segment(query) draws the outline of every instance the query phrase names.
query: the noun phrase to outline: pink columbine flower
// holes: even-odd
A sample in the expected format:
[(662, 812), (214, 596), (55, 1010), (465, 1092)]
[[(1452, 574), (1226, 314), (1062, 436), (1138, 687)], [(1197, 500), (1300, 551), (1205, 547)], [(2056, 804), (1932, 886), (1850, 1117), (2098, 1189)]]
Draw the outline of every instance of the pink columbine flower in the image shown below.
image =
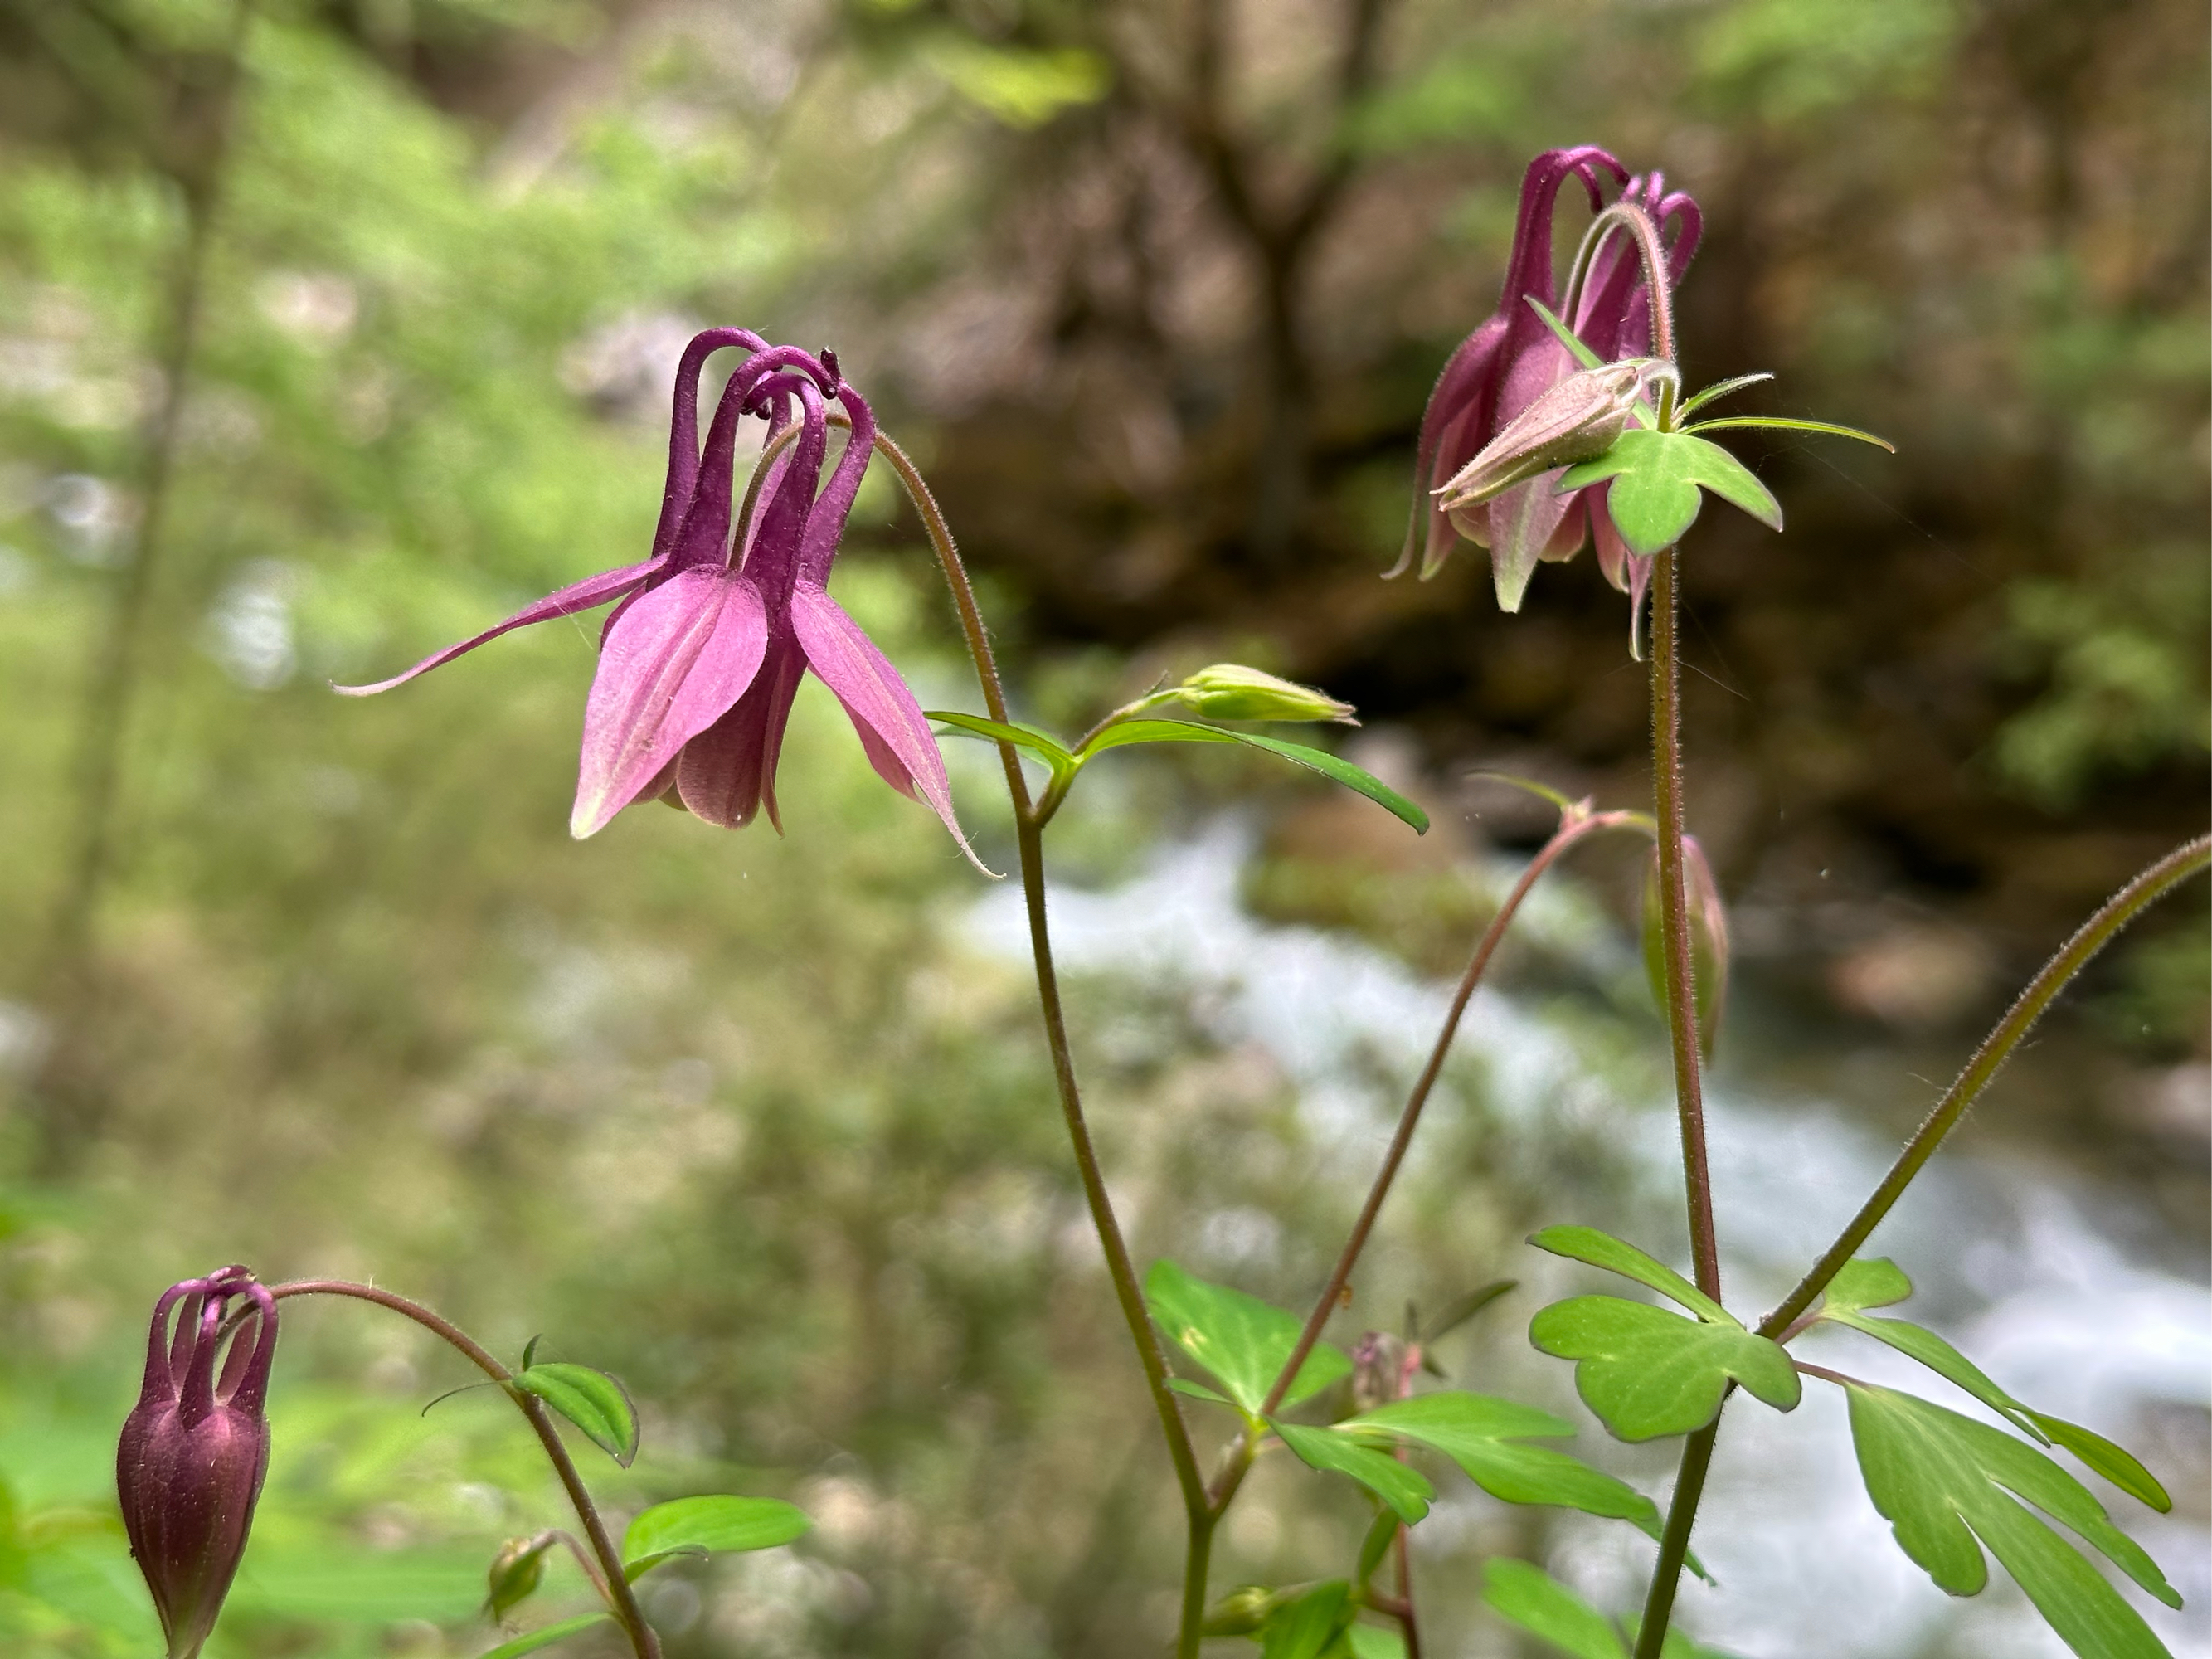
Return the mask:
[[(1637, 200), (1662, 228), (1676, 227), (1666, 252), (1669, 280), (1678, 283), (1700, 239), (1701, 216), (1690, 196), (1665, 191), (1662, 176), (1634, 177), (1606, 149), (1584, 146), (1542, 153), (1527, 168), (1500, 307), (1464, 341), (1447, 363), (1425, 410), (1417, 460), (1417, 500), (1395, 575), (1413, 566), (1418, 551), (1424, 580), (1440, 569), (1458, 534), (1490, 549), (1500, 608), (1516, 611), (1536, 562), (1571, 558), (1594, 531), (1601, 566), (1616, 587), (1634, 592), (1649, 567), (1623, 547), (1602, 510), (1603, 486), (1558, 495), (1550, 474), (1531, 478), (1468, 508), (1449, 514), (1433, 493), (1468, 466), (1510, 422), (1576, 369), (1575, 362), (1526, 301), (1531, 296), (1556, 309), (1553, 222), (1559, 192), (1570, 179), (1582, 181), (1595, 211), (1605, 205), (1601, 174), (1622, 185), (1621, 200)], [(1598, 249), (1565, 322), (1607, 362), (1647, 356), (1651, 349), (1650, 305), (1632, 243), (1616, 234)]]
[[(118, 1437), (118, 1488), (126, 1534), (163, 1626), (169, 1659), (193, 1659), (211, 1632), (242, 1555), (269, 1461), (270, 1431), (263, 1412), (278, 1327), (274, 1299), (245, 1267), (234, 1267), (172, 1286), (158, 1301), (152, 1318), (143, 1390)], [(254, 1322), (233, 1330), (219, 1378), (215, 1369), (234, 1307)]]
[[(667, 487), (651, 557), (562, 588), (477, 636), (447, 647), (386, 682), (338, 690), (356, 696), (388, 690), (511, 629), (620, 600), (603, 630), (599, 664), (587, 699), (571, 833), (580, 838), (598, 832), (625, 805), (669, 796), (708, 822), (734, 829), (763, 808), (781, 830), (774, 786), (781, 747), (800, 678), (811, 669), (843, 705), (876, 771), (896, 788), (931, 805), (965, 851), (943, 761), (926, 718), (897, 671), (825, 590), (842, 532), (872, 450), (875, 425), (867, 404), (838, 373), (834, 356), (769, 345), (745, 330), (702, 332), (686, 347), (677, 372)], [(752, 494), (753, 511), (732, 537), (737, 427), (750, 414), (764, 417), (770, 442), (796, 420), (798, 429)], [(726, 386), (701, 452), (696, 441), (696, 387), (706, 356), (726, 345), (750, 353)], [(849, 440), (823, 487), (827, 446), (826, 398), (838, 402), (850, 422)]]

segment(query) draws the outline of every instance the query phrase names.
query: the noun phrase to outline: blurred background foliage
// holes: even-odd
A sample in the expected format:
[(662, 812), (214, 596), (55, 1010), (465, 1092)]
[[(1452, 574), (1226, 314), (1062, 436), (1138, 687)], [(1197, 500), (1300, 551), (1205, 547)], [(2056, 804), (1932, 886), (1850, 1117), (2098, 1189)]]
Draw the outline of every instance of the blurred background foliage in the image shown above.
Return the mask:
[[(1873, 1046), (1944, 1056), (2081, 911), (2201, 820), (2207, 787), (2206, 46), (2202, 11), (2169, 0), (0, 0), (0, 1641), (24, 1655), (141, 1654), (152, 1638), (108, 1498), (110, 1435), (133, 1389), (141, 1312), (167, 1281), (237, 1258), (271, 1277), (348, 1273), (423, 1295), (489, 1340), (610, 1365), (647, 1404), (648, 1457), (609, 1488), (625, 1504), (721, 1486), (798, 1496), (820, 1522), (801, 1549), (670, 1580), (654, 1609), (682, 1653), (1015, 1654), (1149, 1651), (1173, 1553), (1152, 1458), (1051, 1105), (1026, 980), (965, 927), (977, 886), (932, 823), (877, 785), (825, 698), (803, 696), (784, 772), (788, 840), (641, 809), (581, 848), (561, 834), (592, 624), (544, 627), (374, 704), (331, 697), (577, 575), (639, 556), (657, 510), (670, 363), (693, 327), (732, 321), (839, 354), (931, 474), (979, 570), (1033, 717), (1080, 725), (1167, 671), (1232, 655), (1329, 686), (1369, 720), (1359, 755), (1439, 811), (1427, 842), (1266, 771), (1132, 760), (1060, 833), (1071, 879), (1112, 881), (1236, 794), (1263, 828), (1243, 898), (1273, 921), (1349, 929), (1430, 973), (1454, 964), (1507, 856), (1543, 826), (1462, 776), (1496, 763), (1624, 803), (1641, 793), (1644, 703), (1619, 605), (1587, 560), (1547, 570), (1510, 623), (1471, 548), (1434, 584), (1377, 582), (1401, 534), (1420, 404), (1449, 346), (1493, 306), (1521, 167), (1537, 147), (1594, 140), (1697, 192), (1708, 235), (1683, 297), (1692, 380), (1776, 369), (1754, 404), (1881, 429), (1899, 457), (1747, 444), (1792, 516), (1785, 539), (1721, 516), (1688, 561), (1693, 811), (1768, 990), (1742, 1040), (1778, 1066)], [(501, 1537), (558, 1520), (558, 1496), (488, 1395), (415, 1408), (461, 1376), (403, 1328), (294, 1303), (278, 1376), (278, 1460), (224, 1654), (477, 1652), (481, 1565)], [(1316, 1133), (1289, 1079), (1172, 984), (1127, 976), (1086, 986), (1085, 1053), (1140, 1245), (1291, 1302), (1316, 1283), (1367, 1169)], [(2121, 1174), (2185, 1239), (2203, 1231), (2205, 954), (2200, 895), (2104, 964), (2022, 1121)], [(1474, 1061), (1362, 1292), (1375, 1310), (1491, 1278), (1528, 1224), (1634, 1184), (1590, 1121), (1504, 1131)], [(872, 480), (839, 586), (937, 706), (973, 702), (916, 538)], [(1651, 1092), (1651, 1027), (1605, 949), (1537, 945), (1508, 978), (1624, 1098)], [(1283, 1489), (1283, 1515), (1231, 1533), (1226, 1575), (1304, 1577), (1351, 1547), (1356, 1519)], [(956, 772), (987, 859), (1010, 863), (986, 764)], [(1534, 1518), (1498, 1515), (1454, 1547), (1532, 1547)], [(1598, 860), (1585, 897), (1620, 908), (1632, 870)]]

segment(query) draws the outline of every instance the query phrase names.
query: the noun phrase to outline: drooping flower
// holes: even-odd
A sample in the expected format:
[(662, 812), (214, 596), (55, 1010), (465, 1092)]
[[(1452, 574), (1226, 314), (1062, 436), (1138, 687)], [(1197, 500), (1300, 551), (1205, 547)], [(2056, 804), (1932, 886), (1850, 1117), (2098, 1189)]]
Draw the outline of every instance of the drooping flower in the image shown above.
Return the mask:
[[(930, 805), (966, 851), (952, 807), (945, 766), (927, 720), (896, 670), (825, 590), (840, 539), (872, 450), (875, 428), (870, 408), (826, 357), (766, 343), (745, 331), (716, 330), (696, 337), (678, 362), (667, 488), (651, 557), (564, 588), (483, 634), (443, 650), (386, 682), (341, 690), (362, 696), (392, 688), (510, 629), (620, 599), (603, 630), (599, 664), (587, 699), (571, 833), (592, 836), (627, 805), (669, 796), (711, 823), (738, 828), (763, 807), (781, 830), (774, 785), (781, 746), (800, 678), (811, 669), (844, 707), (876, 771), (895, 787)], [(732, 537), (737, 428), (751, 414), (766, 419), (768, 444), (797, 426), (748, 495), (750, 512)], [(696, 443), (697, 382), (706, 356), (726, 344), (751, 353), (726, 385), (703, 446)], [(850, 438), (824, 486), (828, 398), (836, 400), (850, 423)]]
[[(1440, 569), (1458, 534), (1490, 549), (1499, 606), (1515, 611), (1536, 562), (1571, 558), (1595, 527), (1600, 557), (1608, 578), (1627, 591), (1638, 573), (1601, 513), (1603, 489), (1556, 493), (1548, 474), (1530, 477), (1453, 519), (1433, 494), (1464, 469), (1507, 425), (1577, 367), (1527, 301), (1532, 297), (1556, 309), (1553, 222), (1559, 191), (1571, 178), (1582, 180), (1595, 210), (1605, 206), (1601, 173), (1623, 185), (1619, 201), (1635, 201), (1662, 227), (1676, 227), (1666, 254), (1669, 283), (1678, 283), (1695, 251), (1702, 228), (1698, 210), (1686, 193), (1666, 191), (1660, 174), (1636, 178), (1602, 148), (1583, 146), (1540, 154), (1524, 174), (1515, 235), (1498, 309), (1465, 340), (1445, 366), (1425, 411), (1417, 462), (1417, 499), (1395, 576), (1419, 561), (1424, 579)], [(1647, 356), (1651, 348), (1650, 303), (1633, 244), (1616, 234), (1596, 249), (1564, 321), (1607, 361)]]
[[(118, 1459), (118, 1497), (131, 1551), (146, 1581), (167, 1636), (168, 1659), (193, 1659), (211, 1631), (242, 1555), (269, 1460), (270, 1431), (263, 1412), (278, 1328), (274, 1299), (245, 1267), (234, 1267), (172, 1286), (158, 1301), (152, 1318), (143, 1392), (119, 1433)], [(228, 1335), (220, 1376), (216, 1367)]]

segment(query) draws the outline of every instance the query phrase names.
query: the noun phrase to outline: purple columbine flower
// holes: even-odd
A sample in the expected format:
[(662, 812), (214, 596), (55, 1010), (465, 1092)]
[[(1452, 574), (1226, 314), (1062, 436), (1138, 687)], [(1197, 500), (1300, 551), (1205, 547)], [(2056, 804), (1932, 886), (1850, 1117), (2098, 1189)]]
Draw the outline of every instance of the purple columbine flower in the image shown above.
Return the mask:
[[(1677, 226), (1666, 253), (1669, 283), (1679, 283), (1700, 240), (1701, 216), (1690, 196), (1666, 191), (1660, 174), (1633, 178), (1611, 154), (1596, 146), (1543, 152), (1527, 168), (1500, 307), (1465, 340), (1448, 362), (1425, 410), (1417, 460), (1417, 500), (1395, 576), (1419, 561), (1424, 580), (1440, 569), (1458, 534), (1490, 549), (1498, 601), (1504, 611), (1516, 611), (1536, 562), (1571, 558), (1594, 528), (1601, 562), (1613, 584), (1628, 592), (1649, 564), (1626, 553), (1602, 511), (1603, 487), (1559, 495), (1548, 475), (1532, 478), (1456, 514), (1448, 514), (1433, 493), (1465, 468), (1505, 427), (1577, 367), (1526, 300), (1532, 297), (1556, 309), (1553, 223), (1559, 193), (1570, 179), (1582, 181), (1595, 211), (1604, 207), (1603, 173), (1623, 185), (1620, 200), (1639, 203), (1661, 227)], [(1650, 303), (1632, 243), (1616, 234), (1595, 252), (1564, 321), (1607, 362), (1647, 356), (1651, 349)]]
[[(395, 687), (511, 629), (620, 600), (603, 629), (600, 660), (586, 703), (572, 834), (588, 837), (627, 805), (669, 796), (711, 823), (738, 828), (763, 807), (781, 831), (774, 779), (798, 683), (811, 669), (840, 700), (878, 775), (934, 809), (965, 852), (942, 758), (927, 720), (897, 671), (825, 590), (842, 532), (872, 451), (875, 425), (867, 404), (838, 373), (834, 356), (768, 345), (749, 331), (726, 328), (696, 336), (678, 365), (667, 487), (651, 557), (565, 587), (477, 635), (434, 653), (392, 680), (339, 690), (365, 696)], [(770, 442), (796, 422), (797, 431), (749, 495), (752, 511), (732, 535), (737, 427), (750, 414), (764, 417)], [(725, 386), (702, 453), (696, 441), (696, 387), (706, 356), (726, 344), (750, 353)], [(824, 487), (828, 398), (836, 400), (850, 422), (850, 437)]]
[[(118, 1488), (126, 1533), (167, 1635), (168, 1659), (194, 1659), (211, 1631), (241, 1558), (269, 1460), (270, 1434), (263, 1412), (278, 1328), (274, 1298), (244, 1267), (234, 1267), (172, 1286), (158, 1301), (152, 1318), (143, 1393), (118, 1436)], [(219, 1377), (216, 1366), (233, 1316), (244, 1322), (230, 1331)]]

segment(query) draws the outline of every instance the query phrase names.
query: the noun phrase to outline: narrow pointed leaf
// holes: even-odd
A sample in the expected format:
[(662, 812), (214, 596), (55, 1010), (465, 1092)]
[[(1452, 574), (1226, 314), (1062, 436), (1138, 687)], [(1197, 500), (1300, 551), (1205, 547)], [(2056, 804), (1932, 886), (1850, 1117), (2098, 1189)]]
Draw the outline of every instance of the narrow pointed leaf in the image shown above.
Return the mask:
[(1313, 1469), (1344, 1474), (1370, 1490), (1409, 1526), (1425, 1517), (1436, 1494), (1433, 1486), (1421, 1473), (1395, 1457), (1335, 1429), (1297, 1425), (1270, 1419), (1268, 1422), (1295, 1455)]
[(621, 1466), (628, 1468), (637, 1454), (640, 1430), (635, 1409), (621, 1382), (606, 1373), (580, 1364), (556, 1362), (533, 1365), (513, 1375), (513, 1384), (534, 1395), (580, 1429)]
[(582, 1614), (543, 1627), (486, 1651), (478, 1659), (518, 1659), (594, 1627), (603, 1622), (611, 1622), (611, 1615), (603, 1612)]
[(1729, 451), (1708, 441), (1684, 434), (1669, 434), (1684, 452), (1686, 477), (1740, 508), (1771, 530), (1781, 531), (1784, 519), (1778, 503), (1765, 485)]
[(1583, 341), (1541, 301), (1533, 295), (1524, 295), (1522, 298), (1582, 369), (1590, 369), (1602, 367), (1605, 361), (1600, 354)]
[(744, 1552), (782, 1546), (802, 1535), (812, 1524), (808, 1516), (794, 1505), (776, 1499), (728, 1495), (708, 1495), (672, 1500), (645, 1509), (629, 1525), (623, 1545), (625, 1576), (632, 1580), (674, 1556)]
[(1180, 1377), (1167, 1378), (1166, 1387), (1171, 1391), (1191, 1398), (1235, 1407), (1236, 1402), (1217, 1391), (1194, 1381)]
[(1657, 1291), (1712, 1322), (1741, 1328), (1739, 1322), (1686, 1279), (1635, 1247), (1596, 1229), (1581, 1225), (1553, 1225), (1532, 1235), (1528, 1242), (1537, 1248), (1626, 1277)]
[(1530, 1564), (1506, 1558), (1493, 1558), (1486, 1566), (1484, 1602), (1507, 1621), (1580, 1659), (1628, 1659), (1627, 1650), (1612, 1621), (1567, 1588)]
[(2061, 1445), (2110, 1482), (2158, 1512), (2170, 1513), (2173, 1502), (2162, 1486), (2136, 1458), (2118, 1444), (2081, 1425), (2023, 1407), (2025, 1417), (2051, 1441)]
[(1696, 520), (1701, 504), (1700, 488), (1709, 489), (1771, 528), (1780, 529), (1783, 515), (1771, 492), (1728, 451), (1690, 434), (1638, 428), (1626, 431), (1605, 455), (1568, 469), (1558, 483), (1565, 492), (1610, 480), (1607, 509), (1614, 529), (1631, 552), (1653, 556), (1674, 544)]
[(1558, 808), (1564, 817), (1576, 811), (1578, 805), (1556, 788), (1540, 782), (1516, 775), (1490, 769), (1479, 769), (1467, 775), (1470, 781), (1478, 780), (1494, 782), (1532, 794), (1547, 801)]
[[(1146, 1279), (1146, 1297), (1156, 1324), (1192, 1359), (1209, 1370), (1223, 1385), (1226, 1395), (1246, 1413), (1257, 1414), (1277, 1374), (1293, 1352), (1303, 1326), (1296, 1317), (1243, 1292), (1194, 1278), (1171, 1261), (1163, 1260), (1153, 1266)], [(1352, 1364), (1341, 1350), (1326, 1342), (1316, 1344), (1282, 1403), (1294, 1405), (1350, 1372)]]
[(1395, 1514), (1386, 1507), (1379, 1510), (1362, 1542), (1354, 1583), (1364, 1587), (1381, 1564), (1398, 1534), (1400, 1522)]
[(1402, 1633), (1386, 1626), (1356, 1622), (1346, 1628), (1346, 1636), (1353, 1659), (1406, 1659), (1407, 1649)]
[(1698, 410), (1755, 384), (1772, 380), (1775, 377), (1771, 373), (1761, 372), (1732, 378), (1704, 388), (1684, 400), (1677, 410), (1678, 417), (1685, 419)]
[(2181, 1601), (2148, 1554), (2117, 1528), (2088, 1491), (2043, 1453), (1997, 1429), (1897, 1391), (1855, 1383), (1846, 1386), (1854, 1442), (1869, 1496), (1907, 1555), (1951, 1595), (1974, 1595), (1987, 1583), (1984, 1545), (1995, 1553), (2058, 1636), (2082, 1659), (2166, 1659), (2166, 1650), (2141, 1617), (2092, 1564), (2025, 1504), (2068, 1528), (2168, 1607)]
[(1908, 1299), (1914, 1291), (1910, 1278), (1888, 1258), (1854, 1258), (1836, 1273), (1825, 1291), (1822, 1315), (1832, 1317), (1890, 1305)]
[(1531, 1340), (1540, 1352), (1577, 1361), (1576, 1386), (1583, 1401), (1616, 1437), (1632, 1442), (1690, 1432), (1714, 1420), (1731, 1378), (1765, 1403), (1784, 1412), (1794, 1408), (1801, 1397), (1801, 1382), (1788, 1356), (1778, 1345), (1734, 1323), (1704, 1322), (1645, 1304), (1604, 1296), (1582, 1296), (1541, 1310), (1531, 1323)]
[(1340, 1429), (1382, 1431), (1449, 1456), (1480, 1488), (1505, 1503), (1558, 1505), (1601, 1516), (1628, 1520), (1651, 1534), (1658, 1531), (1661, 1516), (1653, 1500), (1605, 1473), (1553, 1448), (1523, 1443), (1529, 1437), (1562, 1437), (1573, 1433), (1571, 1425), (1551, 1414), (1511, 1402), (1467, 1392), (1446, 1391), (1390, 1403), (1340, 1425)]
[(1057, 767), (1073, 762), (1073, 756), (1057, 739), (1035, 727), (1012, 723), (1002, 723), (954, 711), (925, 710), (928, 719), (958, 728), (962, 732), (994, 741), (1004, 741), (1036, 751)]
[[(1701, 421), (1682, 429), (1692, 433), (1730, 428), (1760, 428), (1808, 431), (1843, 436), (1863, 441), (1895, 453), (1895, 445), (1869, 432), (1838, 424), (1803, 419), (1765, 416), (1738, 416)], [(1772, 376), (1752, 377), (1764, 380)]]

